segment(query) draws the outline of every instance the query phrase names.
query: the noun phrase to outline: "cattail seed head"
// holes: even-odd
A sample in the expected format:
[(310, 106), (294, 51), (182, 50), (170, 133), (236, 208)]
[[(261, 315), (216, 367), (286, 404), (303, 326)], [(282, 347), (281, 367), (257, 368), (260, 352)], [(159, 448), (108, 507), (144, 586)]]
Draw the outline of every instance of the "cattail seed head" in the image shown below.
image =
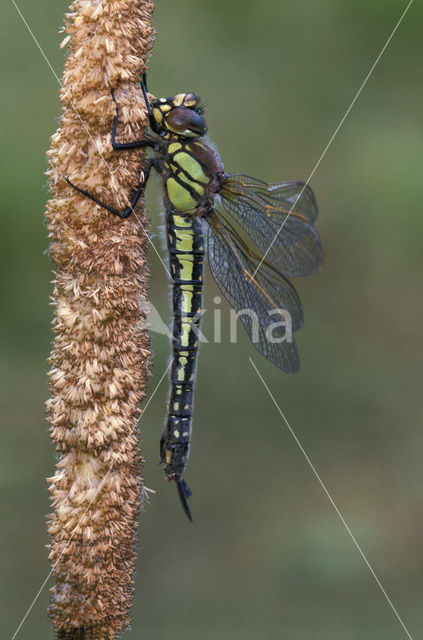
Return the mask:
[(131, 193), (138, 183), (144, 155), (139, 151), (115, 152), (110, 144), (115, 107), (110, 94), (113, 87), (120, 108), (118, 136), (121, 141), (140, 139), (147, 124), (144, 100), (137, 84), (151, 51), (154, 33), (150, 22), (154, 4), (147, 0), (75, 0), (67, 16), (65, 42), (69, 47), (61, 94), (63, 109), (59, 130), (52, 136), (48, 174), (52, 197), (47, 206), (51, 259), (57, 264), (53, 293), (55, 338), (50, 359), (50, 398), (47, 405), (51, 436), (59, 455), (55, 475), (49, 479), (52, 508), (48, 528), (51, 537), (50, 556), (56, 583), (51, 592), (52, 599), (49, 614), (59, 638), (63, 640), (112, 640), (130, 623), (135, 553), (136, 519), (143, 491), (137, 424), (149, 374), (150, 359), (149, 336), (140, 318), (139, 298), (146, 299), (148, 271), (145, 260), (149, 230), (148, 218), (140, 205), (127, 220), (120, 220), (67, 185), (66, 177), (117, 209), (126, 207)]

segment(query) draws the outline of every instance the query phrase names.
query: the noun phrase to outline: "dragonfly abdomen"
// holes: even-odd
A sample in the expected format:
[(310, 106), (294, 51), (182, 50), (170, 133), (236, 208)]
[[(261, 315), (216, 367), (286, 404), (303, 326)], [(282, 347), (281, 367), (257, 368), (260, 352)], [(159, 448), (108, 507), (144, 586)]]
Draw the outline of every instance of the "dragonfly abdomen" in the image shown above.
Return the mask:
[[(204, 240), (201, 220), (196, 216), (176, 214), (172, 212), (167, 212), (167, 232), (171, 274), (173, 281), (173, 309), (174, 315), (173, 338), (173, 359), (171, 367), (171, 389), (167, 422), (161, 441), (161, 458), (165, 465), (165, 472), (168, 480), (175, 480), (178, 484), (179, 493), (185, 510), (189, 516), (188, 509), (179, 485), (188, 460), (191, 435), (194, 381), (199, 342), (199, 330), (201, 314), (203, 280)], [(183, 485), (186, 492), (187, 487)]]

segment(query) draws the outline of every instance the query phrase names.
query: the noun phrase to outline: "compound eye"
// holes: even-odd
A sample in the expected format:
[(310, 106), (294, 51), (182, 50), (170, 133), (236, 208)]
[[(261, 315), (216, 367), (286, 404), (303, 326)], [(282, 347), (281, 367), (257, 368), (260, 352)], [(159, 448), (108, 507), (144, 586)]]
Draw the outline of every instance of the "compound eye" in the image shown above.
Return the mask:
[(190, 108), (182, 107), (173, 108), (166, 118), (166, 126), (173, 131), (185, 135), (196, 135), (200, 136), (204, 134), (206, 129), (204, 121), (200, 114)]

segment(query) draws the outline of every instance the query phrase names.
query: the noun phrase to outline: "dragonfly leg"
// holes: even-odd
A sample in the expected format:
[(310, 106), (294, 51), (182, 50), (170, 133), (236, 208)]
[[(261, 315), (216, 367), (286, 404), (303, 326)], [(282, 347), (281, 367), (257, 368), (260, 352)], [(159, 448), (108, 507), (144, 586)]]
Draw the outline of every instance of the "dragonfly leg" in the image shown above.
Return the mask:
[(152, 140), (148, 138), (143, 139), (125, 143), (116, 142), (116, 135), (118, 123), (119, 111), (119, 107), (116, 101), (114, 93), (114, 89), (111, 90), (112, 98), (115, 104), (116, 108), (116, 113), (113, 124), (112, 136), (111, 138), (112, 146), (114, 150), (127, 150), (145, 147), (151, 147), (157, 150), (157, 144)]
[(148, 93), (146, 76), (146, 72), (144, 72), (141, 77), (141, 86), (145, 102), (149, 120), (151, 130), (155, 133), (158, 133), (157, 124), (153, 116), (151, 106), (149, 102), (147, 93)]
[(146, 71), (144, 71), (141, 76), (141, 84), (145, 90), (147, 92), (148, 92), (147, 83), (147, 78)]
[(142, 174), (139, 184), (128, 206), (122, 211), (120, 211), (101, 201), (85, 190), (80, 188), (71, 182), (67, 176), (66, 182), (73, 188), (110, 212), (122, 219), (128, 218), (137, 204), (139, 199), (142, 194), (149, 176), (151, 169), (155, 164), (154, 158), (150, 158), (147, 162)]

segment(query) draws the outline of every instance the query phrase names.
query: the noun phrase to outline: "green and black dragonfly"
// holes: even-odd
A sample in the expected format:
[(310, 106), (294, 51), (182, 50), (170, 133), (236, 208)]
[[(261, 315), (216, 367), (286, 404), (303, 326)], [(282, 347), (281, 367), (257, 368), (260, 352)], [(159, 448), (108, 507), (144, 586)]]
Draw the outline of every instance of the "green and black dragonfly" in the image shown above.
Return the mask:
[(145, 74), (141, 81), (151, 132), (142, 139), (128, 142), (116, 142), (119, 110), (112, 90), (112, 97), (117, 107), (112, 134), (112, 147), (117, 151), (148, 147), (155, 153), (146, 161), (139, 183), (126, 209), (118, 211), (67, 180), (68, 184), (120, 218), (127, 218), (136, 206), (153, 167), (160, 174), (163, 186), (170, 268), (173, 281), (173, 359), (171, 367), (171, 389), (167, 422), (161, 440), (160, 451), (167, 479), (175, 481), (184, 511), (191, 520), (187, 499), (192, 494), (183, 478), (189, 454), (193, 406), (193, 394), (202, 304), (203, 268), (206, 245), (211, 272), (218, 286), (239, 315), (246, 330), (258, 350), (270, 361), (288, 374), (299, 370), (299, 357), (292, 333), (301, 328), (303, 321), (301, 302), (294, 288), (286, 278), (312, 274), (320, 268), (323, 256), (319, 235), (313, 225), (317, 216), (317, 207), (311, 187), (302, 182), (287, 182), (272, 184), (241, 174), (226, 174), (218, 153), (207, 143), (205, 121), (198, 97), (191, 93), (178, 93), (170, 98), (148, 99)]

